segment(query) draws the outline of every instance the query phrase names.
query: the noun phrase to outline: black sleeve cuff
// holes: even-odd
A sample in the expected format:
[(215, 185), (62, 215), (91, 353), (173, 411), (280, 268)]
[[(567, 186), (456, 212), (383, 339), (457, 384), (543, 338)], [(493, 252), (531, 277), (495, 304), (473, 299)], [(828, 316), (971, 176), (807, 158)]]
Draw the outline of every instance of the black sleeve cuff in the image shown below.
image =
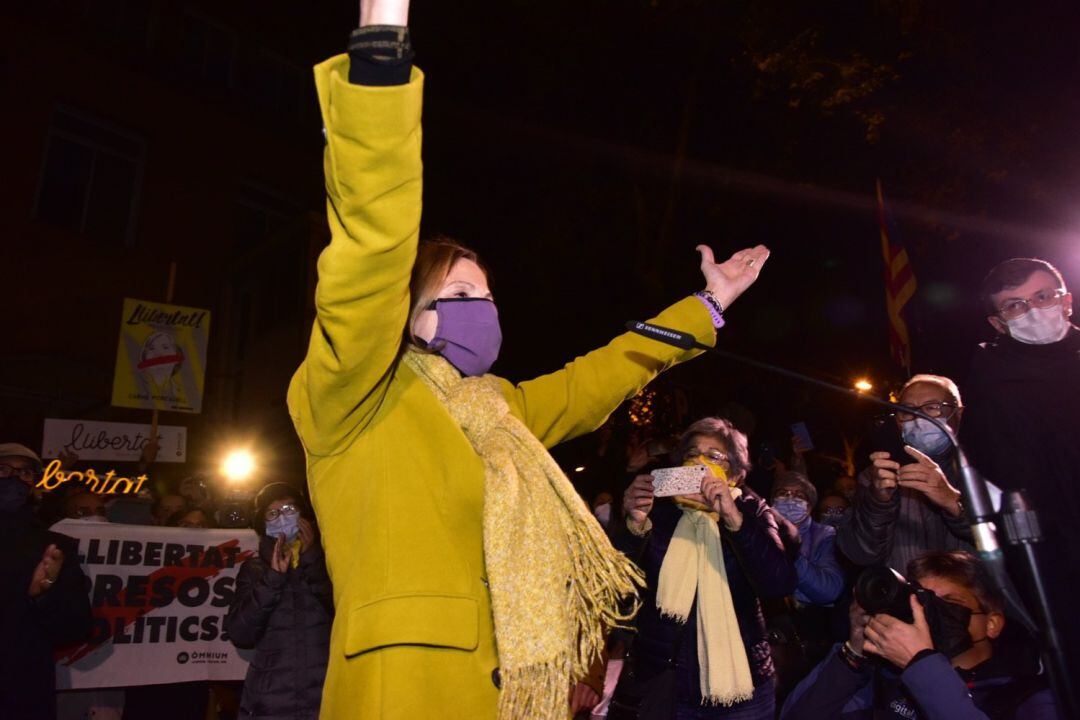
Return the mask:
[(348, 53), (350, 58), (349, 83), (368, 86), (381, 86), (402, 85), (409, 82), (412, 66), (413, 52), (408, 28), (399, 26), (374, 25), (358, 28), (351, 33), (348, 45)]
[(931, 648), (926, 648), (914, 655), (909, 662), (905, 670), (921, 660), (925, 658), (940, 653), (936, 650)]

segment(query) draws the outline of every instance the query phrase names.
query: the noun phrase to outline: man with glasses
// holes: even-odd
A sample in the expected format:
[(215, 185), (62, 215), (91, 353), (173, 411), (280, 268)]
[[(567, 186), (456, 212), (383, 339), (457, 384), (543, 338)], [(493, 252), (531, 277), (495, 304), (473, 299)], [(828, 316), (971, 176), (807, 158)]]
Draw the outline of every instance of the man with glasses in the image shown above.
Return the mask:
[(17, 443), (2, 443), (0, 447), (0, 477), (13, 477), (19, 479), (32, 490), (41, 475), (43, 466), (40, 457), (31, 449)]
[[(952, 446), (948, 435), (934, 424), (912, 414), (899, 412), (882, 420), (894, 425), (899, 434), (902, 448), (878, 449), (870, 454), (871, 465), (859, 475), (851, 521), (839, 528), (837, 542), (841, 552), (855, 564), (863, 566), (884, 563), (895, 569), (904, 568), (912, 559), (930, 551), (972, 550), (971, 535), (963, 510), (961, 495), (953, 478)], [(911, 378), (901, 391), (898, 402), (944, 422), (955, 432), (959, 428), (964, 409), (956, 383), (943, 376), (920, 374)]]
[(1080, 662), (1075, 649), (1080, 646), (1080, 625), (1071, 609), (1075, 602), (1075, 589), (1080, 585), (1080, 468), (1080, 329), (1071, 323), (1072, 299), (1060, 272), (1050, 263), (1036, 259), (1017, 258), (1000, 263), (983, 279), (982, 296), (987, 320), (997, 333), (995, 340), (980, 345), (974, 354), (967, 390), (969, 405), (962, 441), (978, 471), (1004, 490), (1026, 489), (1040, 515), (1040, 526), (1045, 539), (1041, 545), (1040, 560), (1059, 624), (1074, 669)]

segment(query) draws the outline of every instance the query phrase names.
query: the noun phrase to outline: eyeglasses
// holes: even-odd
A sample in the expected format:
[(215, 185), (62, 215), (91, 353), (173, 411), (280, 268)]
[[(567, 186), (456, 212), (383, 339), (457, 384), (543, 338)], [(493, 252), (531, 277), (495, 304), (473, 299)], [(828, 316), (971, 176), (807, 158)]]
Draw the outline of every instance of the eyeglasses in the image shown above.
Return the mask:
[[(960, 407), (956, 403), (947, 401), (933, 401), (917, 406), (907, 406), (933, 418), (941, 418), (947, 421), (953, 417)], [(889, 418), (895, 417), (897, 421), (904, 423), (913, 421), (916, 417), (914, 414), (898, 411), (896, 412), (879, 416), (879, 422), (883, 422)]]
[(810, 500), (803, 491), (793, 488), (779, 488), (773, 495), (773, 499), (775, 500), (783, 498), (797, 498), (808, 502)]
[(291, 517), (296, 515), (300, 512), (297, 506), (289, 504), (283, 504), (280, 509), (274, 509), (268, 510), (265, 514), (265, 519), (268, 521), (272, 521), (283, 515)]
[(690, 449), (684, 453), (682, 460), (684, 463), (696, 460), (703, 457), (711, 463), (721, 465), (729, 463), (729, 458), (727, 454), (714, 449), (706, 450)]
[(1009, 320), (1017, 318), (1025, 314), (1033, 307), (1042, 309), (1056, 305), (1061, 297), (1066, 294), (1064, 289), (1059, 288), (1051, 290), (1041, 290), (1028, 299), (1012, 299), (1008, 300), (998, 308), (998, 312), (1002, 319)]
[(34, 468), (17, 467), (6, 464), (0, 464), (0, 477), (17, 477), (26, 482), (33, 482), (36, 478), (37, 472)]

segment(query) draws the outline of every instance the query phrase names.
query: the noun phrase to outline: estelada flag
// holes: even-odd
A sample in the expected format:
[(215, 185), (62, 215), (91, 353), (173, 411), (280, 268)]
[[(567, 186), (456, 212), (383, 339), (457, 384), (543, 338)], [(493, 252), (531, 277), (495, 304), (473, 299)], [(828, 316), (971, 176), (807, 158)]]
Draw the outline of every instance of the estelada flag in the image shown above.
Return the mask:
[(895, 231), (890, 233), (891, 221), (885, 205), (881, 182), (879, 178), (876, 183), (877, 211), (883, 257), (885, 267), (884, 278), (887, 308), (890, 326), (890, 348), (892, 357), (905, 371), (907, 375), (911, 375), (911, 348), (909, 331), (904, 311), (905, 307), (916, 291), (917, 285), (906, 249)]

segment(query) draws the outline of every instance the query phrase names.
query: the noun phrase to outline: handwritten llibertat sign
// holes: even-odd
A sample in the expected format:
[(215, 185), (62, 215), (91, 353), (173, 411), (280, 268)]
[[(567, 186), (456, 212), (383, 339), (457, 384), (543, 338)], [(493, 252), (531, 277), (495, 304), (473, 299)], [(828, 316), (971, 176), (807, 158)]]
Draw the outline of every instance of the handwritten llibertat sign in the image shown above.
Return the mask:
[(201, 411), (210, 320), (210, 311), (201, 309), (125, 298), (123, 309), (112, 396), (113, 406), (197, 413)]
[(63, 520), (51, 529), (78, 540), (78, 560), (90, 581), (89, 592), (93, 621), (92, 634), (81, 643), (56, 651), (57, 689), (79, 689), (201, 681), (243, 680), (252, 652), (234, 648), (224, 629), (224, 620), (235, 592), (235, 578), (241, 564), (257, 552), (258, 536), (250, 529), (169, 528)]
[[(42, 458), (57, 458), (64, 452), (77, 454), (80, 460), (105, 460), (115, 462), (138, 462), (150, 438), (151, 428), (149, 424), (121, 423), (83, 420), (45, 419), (42, 448)], [(155, 462), (186, 462), (186, 427), (158, 425), (158, 449)]]

